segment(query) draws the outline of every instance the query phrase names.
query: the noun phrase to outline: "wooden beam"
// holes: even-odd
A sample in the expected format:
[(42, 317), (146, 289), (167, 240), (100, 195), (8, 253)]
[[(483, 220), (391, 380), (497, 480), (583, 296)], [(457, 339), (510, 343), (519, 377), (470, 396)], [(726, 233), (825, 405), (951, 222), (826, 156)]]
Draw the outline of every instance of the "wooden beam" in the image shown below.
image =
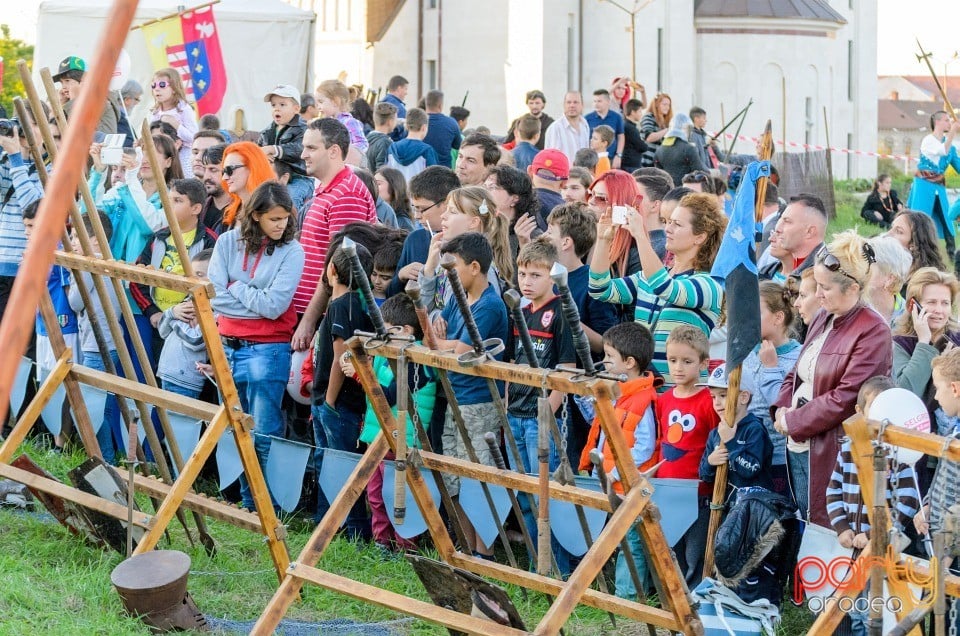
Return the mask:
[[(127, 507), (54, 480), (40, 476), (5, 463), (0, 463), (0, 476), (10, 479), (41, 491), (76, 503), (81, 506), (127, 522), (129, 512)], [(133, 517), (134, 525), (144, 528), (150, 528), (153, 518), (141, 511), (135, 511)]]
[(324, 571), (298, 563), (291, 563), (288, 572), (290, 576), (351, 597), (358, 600), (403, 613), (439, 625), (466, 633), (494, 636), (525, 636), (529, 633), (524, 631), (442, 607)]
[(168, 495), (158, 509), (148, 532), (139, 542), (134, 554), (141, 554), (154, 548), (160, 539), (179, 508), (180, 504), (196, 479), (202, 467), (215, 448), (218, 441), (229, 422), (222, 407), (220, 411), (213, 419), (199, 441), (194, 453), (189, 457), (172, 486)]
[[(256, 533), (263, 534), (263, 528), (257, 515), (231, 504), (211, 498), (201, 494), (189, 492), (184, 496), (180, 507), (198, 512), (204, 515)], [(137, 491), (159, 499), (166, 498), (170, 493), (172, 486), (152, 476), (135, 475), (135, 484)]]
[(579, 603), (584, 593), (595, 579), (618, 546), (623, 538), (649, 503), (652, 492), (641, 488), (632, 488), (626, 495), (617, 510), (610, 518), (591, 548), (585, 553), (580, 562), (536, 628), (535, 633), (542, 636), (558, 634)]
[[(376, 468), (385, 457), (388, 445), (384, 435), (378, 435), (355, 467), (346, 483), (354, 487), (342, 489), (308, 540), (298, 558), (299, 567), (315, 565), (332, 540)], [(303, 580), (289, 575), (288, 569), (284, 574), (280, 585), (251, 630), (251, 635), (266, 636), (273, 635), (290, 606), (297, 598), (303, 586)]]
[[(517, 491), (536, 493), (538, 486), (537, 477), (518, 473), (510, 470), (501, 470), (494, 467), (478, 464), (472, 462), (421, 450), (419, 454), (426, 468), (483, 481)], [(602, 493), (574, 486), (568, 486), (552, 481), (550, 485), (551, 498), (611, 513), (613, 512), (607, 497)]]
[[(456, 551), (451, 557), (450, 564), (483, 576), (537, 591), (556, 597), (563, 589), (565, 582), (541, 576), (534, 573), (514, 569), (510, 566), (468, 555)], [(639, 622), (652, 624), (673, 631), (683, 631), (682, 627), (670, 611), (621, 598), (587, 588), (579, 600), (581, 604), (612, 613)]]
[[(960, 440), (955, 439), (947, 443), (946, 438), (932, 433), (924, 433), (889, 424), (884, 430), (882, 441), (890, 445), (914, 449), (935, 457), (940, 457), (960, 462)], [(879, 422), (869, 420), (869, 432), (871, 437), (876, 437), (881, 427)], [(844, 428), (848, 422), (852, 423), (862, 419), (859, 415), (855, 415), (844, 422)]]
[(68, 349), (59, 358), (56, 364), (38, 390), (35, 396), (0, 448), (0, 463), (9, 463), (15, 452), (21, 445), (55, 391), (70, 371), (72, 355)]
[(109, 277), (185, 293), (189, 293), (200, 287), (204, 288), (210, 297), (214, 296), (213, 284), (203, 279), (191, 278), (140, 265), (136, 265), (114, 260), (106, 260), (58, 250), (55, 254), (55, 263), (64, 267)]
[(71, 373), (81, 383), (129, 398), (165, 408), (174, 412), (205, 421), (210, 422), (222, 407), (153, 387), (131, 380), (79, 365), (73, 365)]
[[(608, 394), (614, 398), (619, 397), (619, 387), (615, 381), (596, 378), (585, 378), (581, 380), (573, 380), (574, 374), (547, 369), (535, 369), (525, 365), (520, 365), (504, 362), (488, 361), (475, 366), (465, 367), (458, 361), (458, 355), (448, 352), (437, 352), (421, 345), (411, 345), (406, 342), (389, 342), (366, 350), (370, 356), (384, 356), (395, 360), (402, 347), (408, 360), (416, 364), (434, 367), (463, 374), (538, 387), (585, 396), (595, 396), (597, 385), (607, 385)], [(370, 339), (354, 336), (366, 344)]]

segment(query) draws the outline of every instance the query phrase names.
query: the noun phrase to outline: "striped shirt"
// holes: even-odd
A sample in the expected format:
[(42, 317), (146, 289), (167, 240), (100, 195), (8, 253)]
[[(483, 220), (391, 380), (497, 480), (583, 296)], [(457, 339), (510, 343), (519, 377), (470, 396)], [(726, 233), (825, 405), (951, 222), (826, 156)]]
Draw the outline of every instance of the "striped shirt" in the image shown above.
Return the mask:
[(651, 329), (654, 340), (653, 369), (664, 378), (663, 391), (675, 384), (670, 375), (666, 357), (666, 340), (672, 330), (679, 325), (690, 325), (700, 329), (708, 336), (718, 321), (723, 295), (722, 286), (706, 272), (689, 271), (670, 275), (664, 267), (647, 279), (639, 272), (624, 278), (612, 279), (609, 271), (601, 273), (590, 270), (588, 291), (591, 297), (612, 304), (635, 304), (635, 320)]
[(22, 216), (22, 208), (43, 196), (43, 191), (32, 162), (26, 161), (19, 152), (13, 155), (4, 154), (0, 160), (0, 276), (12, 277), (16, 276), (27, 243)]
[(354, 222), (367, 222), (373, 224), (377, 222), (375, 203), (368, 189), (349, 167), (345, 166), (326, 186), (320, 185), (317, 189), (312, 203), (305, 217), (300, 239), (305, 255), (304, 270), (292, 301), (297, 313), (303, 313), (312, 298), (324, 269), (330, 239), (343, 227)]
[[(869, 534), (870, 526), (868, 517), (869, 511), (863, 502), (855, 464), (851, 452), (851, 442), (846, 437), (843, 442), (826, 492), (827, 512), (834, 530), (839, 534), (849, 529), (856, 534), (862, 533)], [(885, 490), (885, 494), (888, 504), (893, 508), (896, 499), (895, 512), (891, 511), (893, 521), (899, 529), (903, 530), (910, 522), (919, 509), (919, 494), (912, 467), (906, 464), (898, 464), (894, 475), (891, 471), (892, 462), (888, 461)], [(896, 486), (896, 495), (893, 490), (894, 482)]]

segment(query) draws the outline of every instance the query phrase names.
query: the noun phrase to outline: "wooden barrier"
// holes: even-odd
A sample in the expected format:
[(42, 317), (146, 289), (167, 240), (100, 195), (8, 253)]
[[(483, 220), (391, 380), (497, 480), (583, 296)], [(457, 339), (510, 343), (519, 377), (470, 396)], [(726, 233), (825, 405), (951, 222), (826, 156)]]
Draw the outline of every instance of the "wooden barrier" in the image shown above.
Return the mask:
[[(135, 402), (162, 479), (147, 474), (145, 463), (139, 462), (143, 475), (131, 477), (136, 490), (148, 494), (156, 506), (153, 515), (138, 511), (132, 515), (133, 524), (146, 530), (133, 552), (139, 554), (153, 549), (175, 516), (191, 536), (181, 509), (193, 511), (202, 543), (211, 553), (215, 547), (201, 515), (210, 516), (263, 535), (279, 579), (283, 579), (289, 563), (285, 530), (276, 516), (253, 443), (251, 418), (244, 414), (210, 304), (214, 289), (208, 281), (114, 261), (97, 214), (89, 216), (103, 256), (95, 256), (77, 204), (70, 204), (70, 214), (84, 253), (74, 253), (66, 239), (54, 256), (56, 263), (71, 270), (85, 304), (90, 307), (91, 294), (80, 273), (88, 273), (107, 316), (107, 324), (114, 342), (123, 343), (122, 317), (147, 381), (137, 383), (132, 358), (124, 346), (117, 347), (123, 369), (116, 369), (104, 355), (108, 371), (122, 371), (127, 379), (73, 363), (48, 293), (41, 297), (40, 311), (58, 362), (0, 448), (0, 475), (124, 521), (132, 514), (127, 507), (8, 465), (59, 385), (63, 385), (85, 450), (90, 457), (102, 457), (80, 389), (81, 382)], [(222, 399), (218, 407), (160, 389), (150, 367), (123, 285), (127, 281), (189, 293)], [(194, 481), (227, 427), (233, 431), (245, 475), (256, 505), (256, 515), (192, 492)], [(209, 423), (192, 455), (183, 459), (166, 416), (167, 408)], [(192, 273), (180, 230), (166, 199), (164, 210), (178, 254), (186, 272)], [(56, 120), (64, 132), (68, 129), (48, 68), (40, 70)], [(33, 113), (43, 113), (40, 98), (25, 62), (17, 63)], [(37, 123), (51, 161), (56, 158), (56, 149), (47, 120), (41, 117)], [(42, 166), (41, 144), (29, 126), (23, 128), (36, 165)], [(86, 182), (82, 178), (72, 187), (79, 190), (87, 210), (96, 209)], [(155, 407), (167, 438), (161, 445), (151, 422), (150, 405)], [(159, 165), (151, 138), (146, 134), (143, 145), (153, 167)], [(107, 293), (107, 284), (112, 286), (121, 308), (121, 316), (116, 316)], [(92, 320), (101, 355), (106, 352), (105, 339), (96, 320)], [(142, 458), (143, 454), (135, 435), (131, 435), (133, 447)], [(168, 448), (177, 478), (169, 468), (164, 447)], [(155, 174), (162, 191), (166, 192), (162, 174)], [(42, 182), (46, 184), (46, 171), (37, 170)], [(126, 408), (120, 408), (129, 426), (130, 418)], [(23, 101), (17, 98), (18, 113), (23, 111)]]
[[(651, 498), (653, 487), (636, 469), (611, 409), (600, 408), (597, 415), (612, 451), (626, 494), (615, 512), (606, 496), (581, 488), (549, 483), (551, 498), (613, 513), (567, 582), (459, 552), (427, 490), (422, 469), (434, 470), (534, 494), (540, 488), (536, 477), (418, 450), (415, 461), (407, 461), (406, 480), (441, 558), (455, 567), (554, 597), (549, 608), (532, 633), (557, 634), (578, 605), (586, 605), (650, 625), (689, 635), (704, 633), (659, 524)], [(594, 378), (575, 378), (571, 373), (536, 369), (519, 365), (490, 361), (464, 368), (453, 353), (441, 353), (407, 342), (375, 342), (359, 335), (346, 342), (357, 373), (382, 430), (370, 445), (295, 562), (291, 563), (279, 588), (265, 608), (251, 633), (263, 636), (273, 633), (304, 585), (309, 583), (456, 630), (479, 634), (500, 635), (524, 633), (513, 628), (434, 605), (320, 570), (315, 566), (388, 450), (396, 451), (396, 437), (401, 434), (382, 389), (374, 377), (371, 354), (396, 360), (400, 354), (416, 365), (446, 369), (480, 377), (547, 388), (596, 398), (598, 404), (610, 404), (617, 391), (616, 382)], [(609, 558), (638, 518), (652, 570), (659, 585), (662, 609), (623, 599), (591, 588)]]

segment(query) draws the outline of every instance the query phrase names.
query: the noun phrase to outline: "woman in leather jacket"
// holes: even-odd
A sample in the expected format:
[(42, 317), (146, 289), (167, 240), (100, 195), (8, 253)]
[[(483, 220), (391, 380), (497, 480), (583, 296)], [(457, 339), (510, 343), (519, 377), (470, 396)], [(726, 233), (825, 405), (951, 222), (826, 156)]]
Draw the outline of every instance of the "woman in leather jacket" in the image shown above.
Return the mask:
[(843, 435), (842, 422), (854, 414), (860, 384), (875, 375), (890, 375), (892, 360), (892, 342), (889, 328), (882, 317), (861, 300), (870, 276), (870, 268), (875, 258), (866, 240), (853, 230), (837, 234), (831, 243), (817, 254), (814, 275), (821, 306), (810, 325), (797, 365), (786, 377), (774, 409), (775, 429), (799, 442), (808, 442), (808, 484), (792, 483), (794, 490), (806, 489), (809, 501), (806, 517), (810, 522), (829, 528), (830, 524), (826, 509), (826, 492)]

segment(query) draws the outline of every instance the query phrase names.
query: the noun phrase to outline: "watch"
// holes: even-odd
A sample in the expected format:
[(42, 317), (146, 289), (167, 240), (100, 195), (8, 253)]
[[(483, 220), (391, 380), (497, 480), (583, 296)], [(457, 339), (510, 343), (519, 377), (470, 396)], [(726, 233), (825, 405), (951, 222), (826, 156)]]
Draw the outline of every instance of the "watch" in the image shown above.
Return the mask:
[(617, 153), (616, 152), (615, 157), (622, 158), (622, 153)]

